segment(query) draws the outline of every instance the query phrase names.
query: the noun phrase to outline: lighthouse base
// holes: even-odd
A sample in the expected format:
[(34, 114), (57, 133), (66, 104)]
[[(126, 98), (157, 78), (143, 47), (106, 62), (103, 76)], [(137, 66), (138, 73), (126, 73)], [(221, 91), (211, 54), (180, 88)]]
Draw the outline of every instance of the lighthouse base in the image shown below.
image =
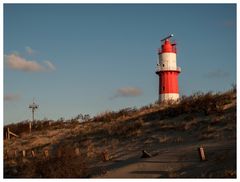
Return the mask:
[(179, 94), (177, 93), (168, 93), (164, 94), (160, 94), (159, 96), (159, 100), (160, 102), (173, 101), (177, 101), (179, 98)]

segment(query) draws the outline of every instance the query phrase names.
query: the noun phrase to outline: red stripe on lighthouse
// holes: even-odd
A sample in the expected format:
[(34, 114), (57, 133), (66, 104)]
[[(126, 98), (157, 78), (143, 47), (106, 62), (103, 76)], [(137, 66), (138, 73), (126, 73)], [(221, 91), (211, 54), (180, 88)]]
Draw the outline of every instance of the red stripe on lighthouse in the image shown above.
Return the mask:
[(178, 85), (178, 76), (179, 72), (177, 71), (163, 71), (159, 73), (159, 94), (172, 93), (177, 93), (179, 92)]

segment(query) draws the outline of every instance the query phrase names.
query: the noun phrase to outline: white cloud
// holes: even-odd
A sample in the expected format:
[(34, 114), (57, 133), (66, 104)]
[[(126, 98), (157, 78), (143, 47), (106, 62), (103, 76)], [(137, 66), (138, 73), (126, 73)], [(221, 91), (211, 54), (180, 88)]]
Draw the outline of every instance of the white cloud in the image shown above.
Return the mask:
[(139, 88), (133, 87), (124, 87), (117, 89), (115, 95), (110, 99), (113, 99), (119, 97), (134, 97), (138, 96), (142, 94), (142, 92)]
[(45, 61), (45, 62), (50, 69), (48, 69), (40, 64), (36, 61), (32, 60), (28, 60), (24, 58), (19, 55), (12, 53), (13, 54), (5, 55), (5, 60), (7, 65), (10, 69), (23, 71), (28, 72), (40, 72), (50, 70), (55, 70), (55, 68), (53, 64), (49, 61)]
[(4, 95), (4, 100), (7, 101), (14, 101), (19, 100), (20, 96), (16, 94), (8, 94)]
[(55, 66), (49, 61), (44, 61), (44, 62), (48, 67), (50, 70), (56, 70)]
[(44, 71), (44, 67), (43, 67), (38, 63), (35, 61), (29, 61), (24, 58), (23, 58), (18, 55), (14, 54), (9, 54), (11, 55), (5, 55), (6, 61), (9, 68), (12, 69), (24, 71), (29, 72), (35, 72)]

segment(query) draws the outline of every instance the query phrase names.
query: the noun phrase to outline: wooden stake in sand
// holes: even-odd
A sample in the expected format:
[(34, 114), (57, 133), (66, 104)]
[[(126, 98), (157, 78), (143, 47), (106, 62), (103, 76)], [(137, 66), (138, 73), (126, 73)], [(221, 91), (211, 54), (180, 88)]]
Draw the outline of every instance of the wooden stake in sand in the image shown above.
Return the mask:
[(44, 150), (44, 154), (47, 159), (49, 156), (49, 151), (48, 150)]
[(75, 152), (76, 156), (79, 156), (80, 155), (80, 151), (79, 148), (75, 148)]
[(108, 161), (109, 159), (109, 154), (107, 150), (106, 150), (102, 152), (102, 160), (104, 161)]
[(7, 128), (7, 138), (9, 141), (10, 137), (10, 130), (11, 129)]
[(47, 159), (49, 155), (49, 154), (48, 150), (44, 150), (44, 154)]
[(26, 157), (26, 151), (24, 149), (22, 152), (23, 157)]
[(31, 153), (33, 158), (36, 156), (34, 151), (32, 149)]
[(206, 161), (205, 153), (204, 150), (203, 146), (202, 146), (198, 148), (199, 156), (201, 161)]

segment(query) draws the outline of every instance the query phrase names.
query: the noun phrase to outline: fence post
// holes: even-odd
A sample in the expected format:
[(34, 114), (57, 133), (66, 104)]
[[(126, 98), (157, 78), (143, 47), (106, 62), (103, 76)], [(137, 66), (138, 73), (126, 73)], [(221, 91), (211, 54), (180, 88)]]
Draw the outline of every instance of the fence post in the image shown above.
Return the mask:
[(23, 157), (26, 157), (26, 151), (24, 149), (22, 152)]
[(10, 130), (8, 126), (7, 131), (7, 138), (9, 141), (10, 137)]
[(31, 153), (33, 158), (35, 157), (35, 153), (32, 149)]
[(29, 125), (29, 133), (31, 133), (32, 129), (32, 124), (30, 120)]
[(203, 146), (201, 146), (198, 148), (199, 156), (201, 161), (206, 161), (206, 158)]
[(75, 148), (75, 153), (78, 157), (80, 155), (80, 151), (79, 148)]
[(104, 162), (109, 160), (109, 154), (107, 150), (104, 150), (102, 153), (102, 159)]
[(44, 150), (44, 154), (47, 159), (49, 156), (49, 152), (46, 148), (46, 150)]

